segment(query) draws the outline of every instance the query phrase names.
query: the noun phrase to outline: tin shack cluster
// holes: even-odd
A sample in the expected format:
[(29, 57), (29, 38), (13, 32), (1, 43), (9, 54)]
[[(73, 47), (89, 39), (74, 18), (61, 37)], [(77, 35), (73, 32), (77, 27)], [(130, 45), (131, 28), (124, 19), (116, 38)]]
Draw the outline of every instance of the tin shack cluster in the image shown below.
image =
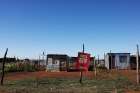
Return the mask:
[[(112, 69), (125, 70), (135, 70), (136, 68), (136, 55), (131, 55), (131, 53), (107, 53), (104, 58), (105, 59), (95, 59), (95, 57), (90, 57), (90, 63), (88, 67), (88, 71), (93, 70), (93, 69), (95, 65), (98, 66), (102, 66), (108, 69)], [(60, 72), (58, 71), (79, 71), (79, 68), (78, 70), (76, 65), (77, 63), (77, 57), (69, 57), (68, 55), (56, 54), (48, 54), (47, 56), (46, 71), (56, 72), (56, 71)]]
[[(62, 54), (48, 54), (47, 57), (47, 62), (46, 71), (54, 72), (65, 71), (79, 71), (79, 69), (77, 67), (77, 61), (78, 57), (69, 57), (68, 55)], [(94, 61), (94, 57), (90, 57), (90, 61), (88, 67), (93, 66)]]
[[(45, 56), (47, 57), (43, 57), (41, 58), (36, 60), (28, 59), (22, 59), (12, 58), (8, 57), (6, 61), (6, 64), (16, 64), (16, 65), (20, 63), (23, 64), (27, 64), (27, 63), (32, 65), (33, 67), (38, 68), (38, 65), (40, 69), (45, 70), (48, 72), (53, 72), (68, 71), (66, 72), (80, 71), (80, 67), (77, 66), (80, 64), (77, 64), (79, 59), (79, 53), (77, 57), (71, 57), (66, 54), (49, 54)], [(107, 53), (104, 57), (104, 59), (101, 59), (93, 57), (90, 55), (88, 64), (82, 64), (82, 67), (86, 66), (86, 71), (93, 71), (95, 67), (100, 66), (104, 67), (109, 70), (109, 69), (128, 70), (135, 70), (136, 68), (136, 55), (131, 55), (131, 53)], [(2, 62), (3, 58), (0, 58), (0, 69), (2, 65)], [(80, 60), (82, 59), (83, 60), (81, 57)]]

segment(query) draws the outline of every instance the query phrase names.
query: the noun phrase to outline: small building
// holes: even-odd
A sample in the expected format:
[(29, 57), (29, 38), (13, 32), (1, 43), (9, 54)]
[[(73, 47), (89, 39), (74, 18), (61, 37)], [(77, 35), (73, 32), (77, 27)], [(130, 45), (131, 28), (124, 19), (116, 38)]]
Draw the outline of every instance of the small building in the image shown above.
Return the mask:
[[(16, 63), (16, 58), (11, 58), (7, 57), (6, 59), (6, 63)], [(3, 61), (3, 58), (0, 58), (0, 63), (4, 62)]]
[(47, 63), (46, 59), (39, 59), (38, 61), (38, 65), (42, 66), (46, 66), (47, 64)]
[(130, 68), (130, 53), (107, 53), (107, 55), (105, 57), (105, 66), (109, 69), (126, 69)]
[(47, 57), (47, 69), (46, 70), (51, 72), (58, 71), (67, 71), (68, 66), (69, 58), (67, 55), (63, 54), (48, 54)]
[[(16, 63), (17, 62), (16, 58), (11, 58), (7, 57), (6, 59), (6, 63)], [(2, 63), (4, 59), (2, 58), (0, 58), (0, 68), (2, 65)]]
[[(16, 58), (11, 58), (7, 57), (6, 60), (5, 64), (14, 63), (16, 63), (16, 61), (17, 63)], [(2, 68), (2, 64), (4, 59), (2, 58), (0, 58), (0, 71)]]
[(78, 71), (78, 69), (76, 67), (77, 57), (70, 57), (68, 65), (68, 71), (72, 71), (70, 72), (74, 71)]
[[(131, 70), (136, 70), (137, 64), (137, 59), (136, 55), (131, 55), (130, 60), (130, 66)], [(139, 61), (139, 65), (140, 67), (140, 63)], [(139, 59), (140, 61), (140, 56)]]

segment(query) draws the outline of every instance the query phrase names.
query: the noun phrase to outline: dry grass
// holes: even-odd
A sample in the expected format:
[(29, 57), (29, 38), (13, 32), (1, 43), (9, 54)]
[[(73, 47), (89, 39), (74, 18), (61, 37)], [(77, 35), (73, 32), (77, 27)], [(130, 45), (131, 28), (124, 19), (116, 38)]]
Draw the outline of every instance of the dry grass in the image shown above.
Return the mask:
[[(69, 73), (65, 72), (59, 73), (47, 73), (41, 72), (41, 75), (39, 71), (39, 73), (25, 73), (24, 76), (21, 72), (19, 75), (17, 73), (13, 75), (14, 74), (9, 74), (9, 80), (6, 80), (5, 85), (2, 87), (0, 87), (0, 93), (125, 93), (125, 91), (136, 91), (140, 91), (140, 86), (135, 84), (131, 79), (132, 77), (136, 77), (135, 76), (131, 76), (132, 73), (127, 72), (127, 73), (124, 71), (106, 71), (100, 70), (102, 71), (98, 71), (96, 79), (95, 77), (90, 78), (84, 77), (84, 80), (82, 86), (79, 82), (79, 79), (77, 73)], [(90, 72), (90, 74), (94, 74), (94, 72)], [(24, 78), (22, 76), (26, 77), (26, 79), (22, 79)], [(36, 75), (38, 75), (39, 76), (37, 78)], [(70, 78), (69, 75), (72, 75)], [(63, 76), (66, 76), (64, 79)], [(133, 74), (135, 75), (135, 71)], [(14, 77), (19, 76), (16, 78)], [(90, 76), (92, 75), (88, 75)], [(12, 75), (12, 79), (11, 77)], [(127, 92), (129, 93), (131, 92)], [(40, 77), (39, 75), (40, 74)]]
[[(114, 79), (110, 79), (96, 80), (97, 79), (90, 80), (86, 78), (85, 77), (82, 86), (79, 82), (79, 79), (71, 79), (49, 78), (45, 78), (39, 79), (38, 83), (37, 80), (34, 78), (26, 79), (24, 80), (8, 81), (5, 83), (5, 86), (1, 87), (0, 88), (3, 92), (10, 93), (114, 93), (112, 92), (117, 91), (117, 93), (125, 93), (123, 92), (127, 89), (128, 90), (134, 88), (135, 88), (135, 84), (134, 86), (131, 82), (129, 82), (127, 78), (122, 77), (118, 77)], [(138, 91), (140, 88), (138, 87), (137, 88)]]

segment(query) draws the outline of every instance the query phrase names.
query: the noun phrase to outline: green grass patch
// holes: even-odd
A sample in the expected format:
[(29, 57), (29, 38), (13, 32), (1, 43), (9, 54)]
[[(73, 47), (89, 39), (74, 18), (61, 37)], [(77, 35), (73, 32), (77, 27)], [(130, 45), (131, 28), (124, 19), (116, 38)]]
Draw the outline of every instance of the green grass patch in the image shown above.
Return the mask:
[(33, 78), (22, 80), (10, 81), (6, 81), (4, 86), (2, 86), (1, 85), (0, 90), (5, 91), (8, 93), (112, 93), (112, 91), (117, 91), (117, 93), (125, 93), (123, 92), (127, 89), (128, 91), (129, 89), (134, 90), (140, 90), (140, 86), (135, 85), (128, 80), (127, 78), (123, 77), (117, 77), (114, 79), (100, 80), (92, 79), (94, 80), (89, 80), (85, 78), (84, 77), (83, 84), (81, 84), (79, 83), (79, 79), (70, 79), (60, 78), (45, 78), (39, 79)]

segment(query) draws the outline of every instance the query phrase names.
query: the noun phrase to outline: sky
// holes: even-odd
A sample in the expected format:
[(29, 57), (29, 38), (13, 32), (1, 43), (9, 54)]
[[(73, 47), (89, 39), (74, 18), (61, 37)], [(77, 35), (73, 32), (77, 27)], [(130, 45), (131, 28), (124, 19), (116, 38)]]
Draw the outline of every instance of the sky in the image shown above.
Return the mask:
[(9, 49), (8, 54), (9, 57), (15, 57), (13, 56), (24, 58), (32, 58), (37, 59), (39, 55), (41, 55), (44, 50), (46, 54), (67, 54), (70, 56), (77, 56), (77, 52), (82, 51), (82, 44), (85, 43), (85, 52), (87, 52), (94, 56), (100, 55), (102, 57), (104, 53), (112, 52), (125, 52), (136, 53), (136, 44), (140, 44), (140, 0), (0, 0), (0, 57), (3, 57), (4, 53), (7, 47)]

